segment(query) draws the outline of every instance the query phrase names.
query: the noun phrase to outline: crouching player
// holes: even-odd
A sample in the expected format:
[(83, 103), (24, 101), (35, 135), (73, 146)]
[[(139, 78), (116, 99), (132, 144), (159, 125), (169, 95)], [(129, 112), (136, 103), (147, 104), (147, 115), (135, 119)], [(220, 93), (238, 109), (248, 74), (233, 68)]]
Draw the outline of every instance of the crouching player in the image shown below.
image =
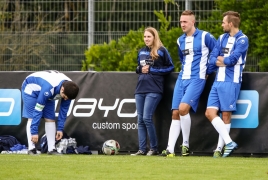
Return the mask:
[[(66, 119), (68, 110), (72, 99), (75, 99), (79, 91), (79, 87), (68, 77), (62, 73), (55, 71), (41, 71), (30, 74), (23, 82), (22, 85), (23, 113), (23, 117), (28, 119), (26, 128), (28, 143), (28, 154), (32, 155), (37, 154), (35, 145), (38, 141), (38, 127), (39, 127), (41, 118), (45, 118), (45, 131), (47, 136), (48, 148), (48, 155), (56, 155), (60, 154), (56, 151), (55, 144), (55, 134), (56, 136), (56, 140), (62, 139), (64, 126)], [(55, 100), (61, 99), (58, 121), (57, 122), (57, 129), (55, 122)]]

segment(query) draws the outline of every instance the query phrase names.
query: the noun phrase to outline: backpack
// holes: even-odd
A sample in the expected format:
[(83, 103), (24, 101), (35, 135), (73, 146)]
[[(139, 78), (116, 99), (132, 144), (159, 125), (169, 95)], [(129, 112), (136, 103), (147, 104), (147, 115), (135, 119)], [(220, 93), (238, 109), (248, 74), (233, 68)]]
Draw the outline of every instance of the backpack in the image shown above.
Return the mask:
[(12, 147), (17, 144), (20, 144), (20, 142), (14, 137), (10, 135), (4, 135), (0, 136), (0, 152), (5, 151), (9, 151), (11, 147)]
[[(47, 153), (48, 151), (47, 137), (45, 133), (41, 138), (40, 141), (41, 153)], [(62, 139), (65, 138), (69, 138), (69, 136), (64, 132), (63, 131), (63, 135)], [(55, 148), (56, 146), (61, 140), (56, 140), (55, 143)]]
[(41, 137), (40, 141), (41, 153), (47, 153), (48, 149), (47, 140), (46, 134), (45, 134)]

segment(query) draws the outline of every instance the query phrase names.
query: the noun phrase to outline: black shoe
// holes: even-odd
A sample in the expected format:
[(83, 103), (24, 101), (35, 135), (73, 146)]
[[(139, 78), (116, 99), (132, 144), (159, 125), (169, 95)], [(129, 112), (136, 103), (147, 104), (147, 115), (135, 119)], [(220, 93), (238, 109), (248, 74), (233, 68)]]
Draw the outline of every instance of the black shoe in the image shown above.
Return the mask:
[(37, 151), (35, 147), (34, 149), (28, 150), (28, 155), (37, 155)]
[(148, 150), (147, 156), (149, 156), (158, 155), (158, 151), (152, 150), (152, 148), (149, 152)]
[(53, 151), (48, 151), (47, 154), (50, 155), (63, 155), (60, 153), (58, 153), (56, 149), (51, 150)]
[(134, 156), (141, 155), (147, 155), (141, 150), (140, 149), (137, 153), (133, 154), (130, 155)]

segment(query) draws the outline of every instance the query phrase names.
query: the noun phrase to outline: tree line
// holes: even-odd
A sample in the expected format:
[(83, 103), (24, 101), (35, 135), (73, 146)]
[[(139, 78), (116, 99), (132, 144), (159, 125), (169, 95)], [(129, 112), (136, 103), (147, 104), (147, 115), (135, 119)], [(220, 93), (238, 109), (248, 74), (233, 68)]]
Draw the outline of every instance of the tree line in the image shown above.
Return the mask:
[[(22, 70), (33, 71), (46, 69), (69, 70), (119, 71), (133, 71), (136, 66), (136, 59), (138, 50), (144, 45), (143, 40), (143, 31), (146, 26), (151, 25), (158, 29), (163, 42), (171, 54), (173, 60), (176, 67), (176, 71), (180, 71), (180, 63), (178, 58), (176, 40), (182, 33), (178, 23), (178, 19), (185, 6), (185, 1), (167, 0), (140, 0), (134, 1), (102, 0), (94, 1), (94, 35), (95, 39), (94, 44), (88, 48), (87, 36), (88, 38), (88, 0), (68, 0), (64, 1), (60, 0), (36, 0), (32, 1), (24, 0), (1, 0), (0, 5), (0, 70)], [(249, 37), (250, 45), (250, 49), (248, 53), (248, 64), (251, 61), (259, 60), (258, 64), (255, 68), (250, 67), (247, 71), (268, 71), (267, 42), (268, 35), (266, 35), (268, 19), (266, 15), (268, 7), (266, 0), (249, 0), (245, 1), (239, 0), (216, 0), (212, 4), (210, 0), (192, 1), (192, 7), (197, 16), (197, 27), (210, 32), (217, 38), (222, 32), (221, 24), (222, 16), (222, 12), (232, 10), (240, 12), (242, 20), (241, 28), (245, 34)], [(119, 38), (113, 35), (121, 31), (125, 34)], [(212, 10), (200, 12), (204, 9), (203, 6)], [(108, 37), (103, 40), (103, 36)]]

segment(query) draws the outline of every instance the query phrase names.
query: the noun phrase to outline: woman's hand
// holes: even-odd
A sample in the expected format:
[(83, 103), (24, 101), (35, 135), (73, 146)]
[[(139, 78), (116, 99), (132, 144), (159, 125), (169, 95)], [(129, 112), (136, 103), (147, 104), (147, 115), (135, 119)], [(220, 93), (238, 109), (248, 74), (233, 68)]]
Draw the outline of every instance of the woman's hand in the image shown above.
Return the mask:
[(142, 73), (146, 74), (149, 73), (149, 67), (151, 66), (148, 65), (146, 65), (142, 67)]

